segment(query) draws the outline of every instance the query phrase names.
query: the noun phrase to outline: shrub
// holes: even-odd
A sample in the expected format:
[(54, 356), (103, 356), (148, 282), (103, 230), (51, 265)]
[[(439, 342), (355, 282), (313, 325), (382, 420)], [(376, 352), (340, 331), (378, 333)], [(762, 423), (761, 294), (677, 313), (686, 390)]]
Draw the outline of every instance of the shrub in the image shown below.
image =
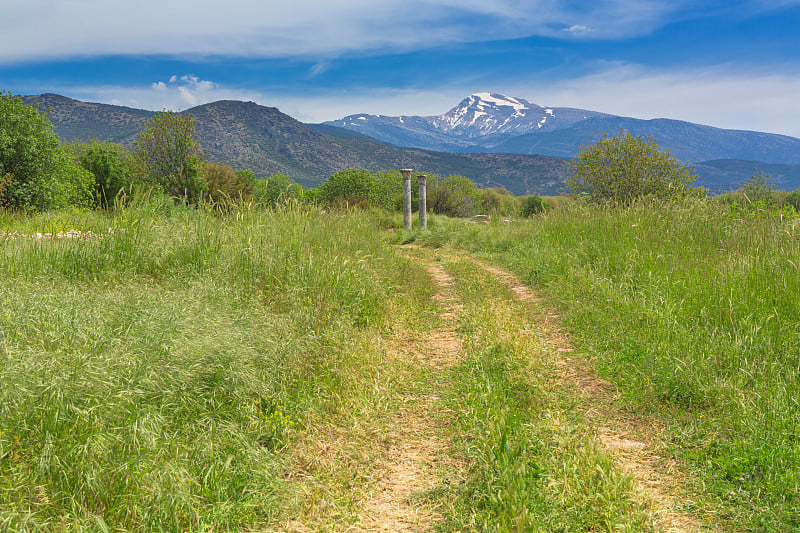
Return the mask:
[(300, 200), (304, 192), (304, 188), (289, 177), (281, 174), (274, 174), (258, 182), (256, 197), (259, 203), (266, 206), (271, 207), (282, 204), (290, 200)]
[(253, 192), (254, 182), (250, 180), (248, 174), (241, 173), (237, 173), (228, 165), (207, 162), (203, 164), (201, 176), (205, 183), (207, 188), (202, 193), (203, 199), (218, 205), (230, 200), (248, 200)]
[(593, 201), (616, 201), (627, 204), (637, 198), (648, 196), (662, 198), (681, 196), (687, 193), (690, 185), (697, 179), (696, 171), (683, 166), (666, 151), (661, 150), (654, 139), (644, 134), (637, 136), (621, 133), (611, 138), (606, 134), (593, 145), (582, 147), (575, 160), (571, 162), (570, 174), (564, 181), (567, 190), (578, 195), (586, 195)]
[(385, 181), (363, 169), (348, 169), (333, 174), (319, 187), (321, 200), (330, 203), (340, 202), (349, 205), (370, 205), (391, 208), (392, 201), (392, 195)]
[(800, 187), (787, 195), (785, 199), (785, 203), (793, 207), (795, 210), (800, 211)]
[(94, 141), (90, 143), (82, 143), (71, 145), (72, 149), (82, 167), (94, 175), (95, 186), (94, 195), (95, 204), (100, 207), (106, 208), (112, 205), (119, 192), (130, 184), (132, 177), (132, 163), (130, 154), (121, 146), (108, 142)]
[(544, 201), (541, 197), (535, 195), (526, 197), (520, 211), (520, 216), (527, 218), (546, 211), (550, 210), (550, 205)]
[(307, 204), (313, 205), (317, 205), (322, 203), (322, 197), (320, 188), (312, 188), (304, 191), (302, 197), (302, 201)]
[(134, 146), (134, 156), (143, 174), (142, 178), (162, 188), (168, 195), (194, 205), (199, 201), (208, 186), (202, 176), (201, 152), (194, 138), (195, 132), (194, 118), (187, 114), (177, 114), (171, 111), (165, 111), (158, 114), (149, 121), (143, 130), (138, 133)]
[(503, 188), (481, 189), (481, 208), (486, 213), (495, 213), (505, 215), (515, 215), (519, 210), (519, 199), (513, 196), (510, 192)]
[(774, 187), (769, 178), (769, 175), (758, 169), (737, 191), (742, 198), (744, 203), (755, 207), (768, 208), (775, 207), (778, 203), (778, 198)]
[(71, 205), (90, 206), (94, 184), (92, 175), (81, 167), (73, 157), (68, 154), (58, 139), (48, 118), (35, 108), (25, 105), (21, 99), (14, 97), (8, 92), (0, 91), (0, 204), (10, 208), (29, 210), (46, 210), (66, 207)]
[(472, 181), (460, 175), (451, 175), (444, 179), (433, 177), (428, 180), (427, 204), (430, 210), (437, 214), (442, 214), (453, 217), (466, 217), (475, 215), (481, 211), (481, 193)]

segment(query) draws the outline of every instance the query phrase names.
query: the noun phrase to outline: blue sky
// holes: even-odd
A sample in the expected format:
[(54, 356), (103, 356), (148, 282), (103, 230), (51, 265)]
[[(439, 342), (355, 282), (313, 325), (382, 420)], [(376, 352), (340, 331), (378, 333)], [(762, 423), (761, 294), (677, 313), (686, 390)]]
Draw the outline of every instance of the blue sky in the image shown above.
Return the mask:
[(306, 122), (328, 121), (348, 114), (441, 115), (471, 92), (499, 92), (549, 106), (576, 107), (642, 118), (668, 117), (729, 128), (767, 131), (800, 137), (800, 0), (725, 1), (519, 0), (338, 0), (300, 0), (277, 2), (258, 0), (174, 0), (0, 0), (0, 88), (19, 94), (59, 93), (78, 99), (153, 109), (183, 109), (219, 99), (251, 100), (277, 108)]

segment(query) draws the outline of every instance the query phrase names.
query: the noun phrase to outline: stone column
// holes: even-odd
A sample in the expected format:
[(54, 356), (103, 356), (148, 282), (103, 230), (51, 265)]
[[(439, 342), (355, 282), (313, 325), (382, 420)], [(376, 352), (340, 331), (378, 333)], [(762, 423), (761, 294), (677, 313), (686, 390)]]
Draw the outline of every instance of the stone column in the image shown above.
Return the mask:
[(417, 175), (419, 186), (419, 222), (421, 228), (427, 228), (427, 215), (426, 211), (427, 207), (426, 202), (426, 194), (427, 188), (426, 184), (427, 178), (424, 174)]
[(403, 179), (403, 208), (404, 226), (405, 230), (411, 230), (411, 176), (413, 169), (400, 169)]

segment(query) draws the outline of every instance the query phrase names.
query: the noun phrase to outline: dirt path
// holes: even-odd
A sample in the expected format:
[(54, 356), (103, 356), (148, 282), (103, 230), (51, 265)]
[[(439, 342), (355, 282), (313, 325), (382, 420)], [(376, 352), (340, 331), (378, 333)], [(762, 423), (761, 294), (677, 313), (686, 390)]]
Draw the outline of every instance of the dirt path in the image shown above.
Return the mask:
[[(405, 405), (393, 417), (388, 430), (381, 435), (386, 452), (377, 468), (378, 479), (370, 498), (363, 502), (363, 527), (354, 530), (389, 532), (428, 531), (431, 524), (441, 517), (437, 509), (424, 505), (415, 505), (411, 502), (415, 494), (435, 487), (441, 482), (440, 473), (451, 460), (447, 443), (436, 429), (442, 422), (432, 415), (443, 410), (433, 390), (410, 390), (402, 400)], [(425, 370), (440, 370), (455, 364), (461, 352), (461, 341), (455, 330), (458, 314), (456, 298), (451, 289), (453, 280), (441, 266), (426, 262), (424, 266), (439, 289), (433, 298), (439, 309), (437, 327), (421, 339), (401, 338), (393, 339), (393, 351), (403, 357), (411, 357)]]
[(518, 300), (534, 304), (531, 321), (542, 330), (545, 341), (552, 346), (556, 354), (556, 362), (563, 369), (561, 377), (565, 382), (565, 386), (574, 388), (583, 399), (583, 408), (587, 418), (610, 455), (614, 457), (623, 470), (636, 480), (641, 497), (651, 502), (655, 521), (662, 530), (671, 533), (689, 533), (709, 531), (697, 518), (681, 511), (679, 499), (676, 495), (680, 490), (678, 469), (676, 464), (660, 454), (658, 442), (654, 437), (659, 431), (651, 422), (624, 416), (614, 407), (614, 396), (608, 385), (576, 359), (569, 355), (573, 350), (567, 335), (558, 327), (558, 315), (548, 311), (541, 298), (509, 272), (474, 259), (474, 262), (510, 288)]

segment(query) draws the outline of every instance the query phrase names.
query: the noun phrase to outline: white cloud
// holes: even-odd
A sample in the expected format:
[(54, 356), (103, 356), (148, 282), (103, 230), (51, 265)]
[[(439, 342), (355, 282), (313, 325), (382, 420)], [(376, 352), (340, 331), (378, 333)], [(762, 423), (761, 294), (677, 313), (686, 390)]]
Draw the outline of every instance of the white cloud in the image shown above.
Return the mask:
[(634, 65), (604, 64), (592, 75), (543, 83), (541, 78), (520, 82), (497, 81), (497, 85), (476, 87), (461, 82), (418, 89), (369, 88), (358, 91), (340, 89), (314, 93), (244, 90), (189, 76), (185, 82), (166, 83), (166, 90), (154, 88), (161, 82), (134, 87), (111, 86), (53, 89), (58, 92), (81, 100), (111, 103), (154, 110), (168, 109), (181, 110), (197, 105), (224, 99), (254, 101), (262, 105), (276, 107), (302, 122), (320, 122), (358, 113), (393, 115), (436, 115), (444, 113), (470, 93), (485, 90), (521, 97), (542, 105), (580, 108), (639, 118), (671, 118), (726, 128), (763, 131), (800, 137), (800, 108), (797, 104), (797, 96), (800, 92), (800, 73), (787, 69), (785, 74), (736, 70), (724, 66), (700, 70), (657, 71)]
[(710, 68), (669, 71), (652, 70), (633, 65), (611, 64), (594, 74), (547, 84), (516, 85), (514, 89), (521, 92), (521, 97), (532, 96), (537, 103), (556, 106), (582, 108), (645, 119), (656, 118), (669, 118), (733, 129), (744, 129), (777, 133), (800, 137), (800, 108), (797, 104), (797, 96), (800, 92), (800, 72), (788, 67), (782, 75), (771, 72), (747, 71), (724, 66)]
[[(596, 38), (610, 38), (642, 34), (669, 22), (685, 5), (693, 5), (689, 0), (598, 0), (584, 4), (563, 0), (387, 0), (377, 2), (370, 0), (298, 0), (280, 3), (257, 0), (229, 0), (225, 2), (205, 0), (140, 0), (136, 2), (117, 0), (89, 0), (75, 1), (28, 0), (4, 5), (0, 25), (3, 45), (0, 49), (0, 63), (35, 59), (118, 54), (221, 55), (252, 57), (320, 56), (327, 57), (354, 51), (416, 50), (439, 44), (516, 38), (537, 35), (565, 38), (583, 28), (595, 28), (591, 35)], [(565, 33), (562, 28), (575, 28)]]
[(159, 81), (152, 84), (152, 88), (159, 91), (163, 91), (167, 89), (167, 85), (163, 82)]
[(577, 24), (565, 29), (565, 31), (572, 33), (574, 35), (585, 35), (593, 30), (586, 26)]
[(329, 62), (325, 61), (320, 61), (313, 65), (309, 72), (309, 77), (315, 77), (329, 69)]

